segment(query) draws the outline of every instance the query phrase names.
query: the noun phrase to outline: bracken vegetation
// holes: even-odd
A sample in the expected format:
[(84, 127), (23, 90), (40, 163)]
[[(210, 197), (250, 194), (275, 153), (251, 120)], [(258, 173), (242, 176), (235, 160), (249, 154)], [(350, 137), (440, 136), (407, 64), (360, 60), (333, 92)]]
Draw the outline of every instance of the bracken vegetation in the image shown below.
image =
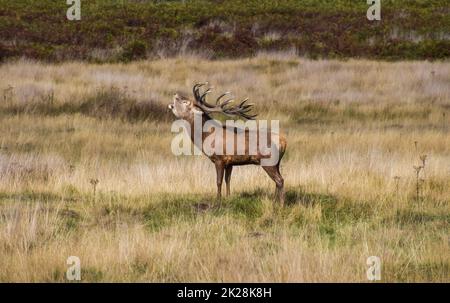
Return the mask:
[(269, 0), (193, 1), (140, 1), (116, 0), (82, 1), (82, 21), (67, 21), (66, 16), (67, 6), (65, 0), (24, 0), (18, 1), (0, 0), (0, 58), (25, 57), (51, 61), (78, 60), (88, 60), (95, 62), (129, 61), (145, 58), (155, 58), (194, 53), (210, 58), (250, 57), (261, 51), (292, 50), (300, 55), (315, 58), (338, 58), (359, 57), (389, 59), (444, 59), (450, 56), (450, 33), (449, 8), (447, 0), (382, 0), (382, 21), (368, 21), (366, 17), (368, 6), (365, 0), (291, 0), (275, 1)]
[[(102, 65), (76, 62), (50, 64), (23, 59), (2, 64), (0, 72), (0, 281), (66, 281), (67, 257), (80, 256), (83, 281), (331, 281), (365, 281), (368, 256), (380, 256), (382, 264), (382, 281), (449, 281), (450, 183), (449, 167), (450, 159), (450, 64), (445, 62), (399, 62), (393, 63), (359, 60), (337, 61), (300, 59), (290, 53), (261, 53), (252, 59), (208, 61), (194, 56)], [(214, 168), (206, 157), (176, 157), (170, 152), (172, 115), (165, 109), (175, 91), (188, 95), (193, 82), (209, 80), (217, 92), (230, 90), (238, 97), (249, 96), (261, 118), (278, 119), (288, 139), (288, 148), (281, 167), (286, 183), (286, 206), (282, 210), (272, 203), (273, 182), (258, 167), (236, 167), (232, 183), (232, 195), (224, 200), (222, 209), (215, 206)], [(167, 3), (162, 7), (175, 8), (181, 3)], [(198, 11), (209, 15), (208, 7)], [(47, 1), (40, 4), (45, 11)]]

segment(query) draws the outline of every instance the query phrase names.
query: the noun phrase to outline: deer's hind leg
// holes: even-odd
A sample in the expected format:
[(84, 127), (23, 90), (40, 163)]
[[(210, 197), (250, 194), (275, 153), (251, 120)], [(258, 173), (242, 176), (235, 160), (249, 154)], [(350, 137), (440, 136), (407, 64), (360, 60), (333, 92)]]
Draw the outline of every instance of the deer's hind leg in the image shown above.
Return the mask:
[(262, 167), (273, 181), (276, 183), (276, 188), (275, 192), (276, 200), (278, 200), (283, 207), (284, 203), (284, 180), (282, 176), (281, 175), (279, 168), (279, 164), (278, 164), (274, 166), (264, 166)]
[(229, 196), (230, 194), (230, 185), (231, 175), (233, 167), (234, 166), (227, 166), (225, 169), (225, 173), (226, 191), (226, 195)]

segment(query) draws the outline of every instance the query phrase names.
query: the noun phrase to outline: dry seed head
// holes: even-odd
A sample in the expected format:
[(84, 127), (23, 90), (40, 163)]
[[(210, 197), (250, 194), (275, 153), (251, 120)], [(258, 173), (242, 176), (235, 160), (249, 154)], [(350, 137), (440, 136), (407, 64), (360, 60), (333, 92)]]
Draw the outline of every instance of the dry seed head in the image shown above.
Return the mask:
[(427, 157), (427, 156), (425, 153), (424, 155), (420, 155), (420, 159), (422, 162), (422, 166), (425, 166), (426, 161)]
[(97, 179), (90, 179), (90, 184), (93, 184), (91, 185), (96, 186), (99, 182), (99, 180)]
[(415, 170), (417, 174), (418, 174), (423, 167), (421, 166), (413, 166), (413, 167)]

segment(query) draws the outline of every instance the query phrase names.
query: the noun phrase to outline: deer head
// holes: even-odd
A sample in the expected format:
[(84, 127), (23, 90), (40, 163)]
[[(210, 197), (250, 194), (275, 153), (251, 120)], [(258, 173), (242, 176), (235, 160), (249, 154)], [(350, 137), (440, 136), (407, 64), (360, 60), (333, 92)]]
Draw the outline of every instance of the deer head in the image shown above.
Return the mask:
[(206, 83), (201, 83), (199, 84), (195, 84), (193, 88), (194, 101), (191, 101), (187, 98), (175, 93), (173, 100), (173, 104), (168, 105), (169, 109), (173, 112), (176, 117), (182, 119), (188, 119), (193, 118), (193, 115), (197, 113), (203, 113), (207, 115), (214, 113), (220, 113), (232, 118), (242, 118), (252, 120), (257, 116), (248, 113), (252, 110), (253, 104), (245, 104), (248, 102), (248, 98), (243, 100), (238, 104), (233, 106), (232, 104), (235, 100), (233, 98), (223, 101), (220, 100), (231, 93), (227, 92), (217, 98), (214, 105), (210, 104), (206, 101), (206, 96), (211, 92), (212, 88), (208, 87), (204, 92), (200, 92), (200, 88), (208, 84)]
[(192, 102), (188, 99), (187, 98), (176, 93), (173, 98), (173, 103), (168, 105), (168, 107), (173, 113), (177, 118), (182, 119), (189, 120), (193, 119), (194, 115), (197, 113), (202, 113), (200, 110), (196, 109)]

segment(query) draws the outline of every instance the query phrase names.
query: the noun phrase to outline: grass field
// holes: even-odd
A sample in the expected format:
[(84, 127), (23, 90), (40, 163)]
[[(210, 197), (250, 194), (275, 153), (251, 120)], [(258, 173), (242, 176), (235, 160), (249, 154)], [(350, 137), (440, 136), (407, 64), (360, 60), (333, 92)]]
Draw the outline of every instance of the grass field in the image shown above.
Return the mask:
[[(417, 61), (392, 63), (360, 60), (339, 61), (327, 60), (312, 61), (285, 54), (262, 54), (250, 59), (212, 61), (191, 57), (101, 65), (78, 63), (47, 64), (24, 60), (6, 63), (0, 66), (0, 88), (2, 92), (0, 107), (0, 281), (66, 281), (66, 260), (71, 255), (81, 259), (82, 281), (309, 281), (366, 281), (366, 261), (369, 256), (380, 256), (382, 264), (382, 281), (450, 281), (449, 231), (450, 227), (450, 63)], [(175, 157), (170, 151), (172, 115), (166, 109), (175, 90), (188, 94), (194, 82), (207, 80), (216, 87), (216, 94), (230, 89), (237, 96), (250, 96), (261, 119), (278, 119), (289, 141), (282, 167), (287, 192), (285, 208), (281, 209), (272, 203), (274, 184), (259, 167), (238, 167), (233, 174), (231, 197), (225, 199), (222, 209), (215, 207), (215, 169), (206, 157)], [(424, 164), (417, 178), (414, 166), (419, 166)]]

